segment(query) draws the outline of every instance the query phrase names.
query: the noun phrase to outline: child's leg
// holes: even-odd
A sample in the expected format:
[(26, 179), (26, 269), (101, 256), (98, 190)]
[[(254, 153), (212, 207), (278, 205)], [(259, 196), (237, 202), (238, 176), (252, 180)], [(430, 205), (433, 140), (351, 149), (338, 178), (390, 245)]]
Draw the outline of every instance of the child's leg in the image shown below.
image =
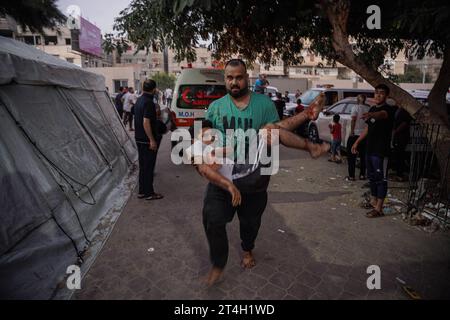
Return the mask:
[(320, 112), (323, 110), (325, 102), (325, 94), (320, 94), (310, 105), (307, 109), (293, 116), (280, 121), (275, 124), (289, 131), (293, 131), (301, 125), (309, 120), (316, 120), (318, 117)]

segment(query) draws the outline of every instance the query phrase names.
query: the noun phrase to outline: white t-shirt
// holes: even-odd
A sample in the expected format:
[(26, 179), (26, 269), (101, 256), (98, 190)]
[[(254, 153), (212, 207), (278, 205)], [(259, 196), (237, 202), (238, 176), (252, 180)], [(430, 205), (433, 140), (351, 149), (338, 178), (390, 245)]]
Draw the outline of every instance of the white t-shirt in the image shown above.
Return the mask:
[(367, 125), (365, 121), (361, 118), (363, 114), (368, 112), (370, 108), (368, 105), (361, 105), (357, 104), (359, 105), (354, 105), (351, 112), (351, 116), (357, 118), (356, 121), (354, 130), (354, 134), (357, 135), (361, 135), (364, 131)]
[(172, 90), (173, 89), (167, 88), (165, 92), (165, 95), (166, 99), (171, 99), (172, 97)]
[[(185, 150), (184, 155), (189, 162), (190, 162), (192, 158), (201, 157), (203, 162), (204, 161), (203, 157), (203, 153), (209, 146), (203, 143), (199, 140), (198, 139), (195, 143)], [(224, 158), (224, 162), (219, 169), (218, 172), (223, 176), (231, 181), (233, 181), (233, 164), (226, 163), (225, 159)], [(207, 151), (208, 154), (211, 151)], [(212, 151), (212, 147), (210, 147), (211, 149)]]
[(123, 108), (124, 106), (124, 111), (129, 112), (131, 112), (131, 108), (135, 103), (137, 99), (136, 95), (132, 93), (128, 92), (123, 96), (124, 101)]

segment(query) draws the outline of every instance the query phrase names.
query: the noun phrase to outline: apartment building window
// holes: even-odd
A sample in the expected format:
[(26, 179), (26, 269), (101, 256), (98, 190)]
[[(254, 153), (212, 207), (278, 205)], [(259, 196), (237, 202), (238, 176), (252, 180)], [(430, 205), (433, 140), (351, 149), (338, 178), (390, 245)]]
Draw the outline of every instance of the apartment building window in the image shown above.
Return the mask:
[(67, 45), (71, 45), (71, 38), (65, 38), (65, 44)]
[(57, 36), (44, 36), (45, 45), (56, 45), (58, 44), (57, 40)]
[(66, 58), (67, 62), (72, 63), (74, 63), (74, 58)]
[(22, 41), (29, 45), (41, 45), (42, 43), (41, 38), (40, 36), (36, 36), (32, 35), (34, 36), (23, 36)]
[(114, 89), (115, 91), (113, 92), (118, 92), (120, 87), (128, 87), (128, 80), (124, 79), (119, 79), (121, 80), (113, 80), (114, 85)]

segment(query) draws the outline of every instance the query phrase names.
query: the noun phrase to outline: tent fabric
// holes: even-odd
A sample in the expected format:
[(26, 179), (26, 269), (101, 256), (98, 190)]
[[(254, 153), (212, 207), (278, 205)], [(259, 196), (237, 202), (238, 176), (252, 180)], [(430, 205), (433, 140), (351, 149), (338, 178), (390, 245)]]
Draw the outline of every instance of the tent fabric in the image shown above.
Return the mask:
[(75, 65), (46, 53), (24, 43), (0, 36), (0, 85), (14, 82), (22, 84), (43, 85), (55, 85), (67, 88), (74, 88), (98, 91), (105, 91), (105, 86), (104, 77), (90, 72), (85, 71), (81, 68)]
[(136, 146), (125, 130), (111, 101), (106, 93), (103, 78), (76, 67), (22, 43), (0, 37), (0, 244), (0, 299), (49, 299), (53, 297), (59, 283), (64, 279), (67, 267), (76, 263), (80, 254), (89, 247), (90, 241), (101, 221), (110, 210), (126, 203), (127, 197), (125, 181), (137, 159)]

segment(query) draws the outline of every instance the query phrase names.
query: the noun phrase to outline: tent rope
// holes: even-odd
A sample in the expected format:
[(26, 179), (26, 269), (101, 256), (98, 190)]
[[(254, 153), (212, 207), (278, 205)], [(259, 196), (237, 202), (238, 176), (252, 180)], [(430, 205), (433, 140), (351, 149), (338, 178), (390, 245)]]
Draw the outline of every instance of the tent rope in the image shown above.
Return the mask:
[[(58, 172), (64, 181), (70, 186), (72, 190), (83, 203), (90, 205), (95, 205), (96, 203), (95, 199), (89, 186), (82, 184), (77, 181), (54, 164), (43, 152), (37, 145), (36, 143), (26, 131), (20, 122), (16, 119), (11, 111), (5, 103), (0, 99), (0, 103), (3, 105), (10, 116), (15, 122), (18, 127), (40, 155), (48, 162), (50, 166)], [(69, 181), (68, 178), (77, 183), (82, 187), (86, 187), (94, 202), (92, 203), (88, 203), (81, 198), (79, 193)], [(68, 201), (74, 212), (81, 229), (84, 237), (87, 242), (91, 243), (85, 231), (78, 214), (71, 202), (69, 198)], [(76, 246), (74, 241), (61, 226), (60, 226), (55, 217), (53, 211), (51, 211), (53, 220), (54, 219), (58, 226), (68, 237), (73, 243), (77, 252), (77, 255), (81, 258), (79, 255), (80, 253)], [(67, 197), (64, 190), (64, 186), (57, 181), (56, 182), (61, 189), (63, 193)]]

